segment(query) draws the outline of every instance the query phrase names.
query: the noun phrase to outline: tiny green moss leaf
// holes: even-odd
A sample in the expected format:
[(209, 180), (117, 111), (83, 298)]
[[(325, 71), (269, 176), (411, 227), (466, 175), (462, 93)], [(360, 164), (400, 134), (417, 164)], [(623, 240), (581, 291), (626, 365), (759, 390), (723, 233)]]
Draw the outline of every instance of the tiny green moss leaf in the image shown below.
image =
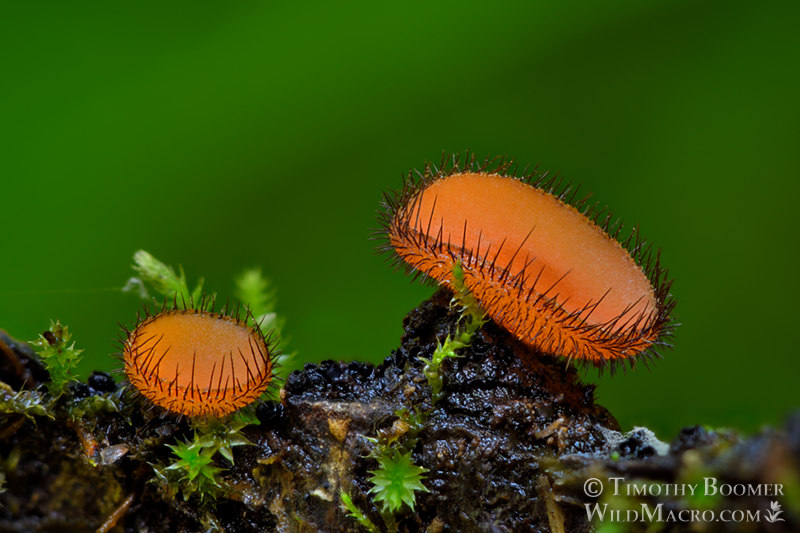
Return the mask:
[(132, 268), (136, 271), (140, 278), (130, 278), (123, 290), (129, 290), (138, 289), (140, 295), (144, 298), (149, 298), (146, 288), (148, 286), (162, 297), (169, 300), (174, 299), (180, 302), (200, 302), (202, 295), (203, 282), (202, 277), (193, 290), (189, 290), (185, 274), (181, 266), (178, 275), (172, 267), (160, 261), (144, 250), (139, 250), (133, 256), (134, 264)]
[(464, 275), (460, 263), (456, 262), (452, 269), (454, 284), (453, 288), (454, 294), (450, 307), (457, 307), (461, 314), (457, 331), (454, 336), (448, 335), (443, 343), (439, 341), (430, 359), (419, 357), (420, 361), (425, 364), (423, 372), (431, 388), (433, 404), (437, 403), (443, 396), (443, 389), (444, 383), (441, 370), (441, 366), (445, 359), (459, 357), (455, 350), (468, 347), (474, 334), (487, 320), (485, 314), (474, 297), (464, 283)]
[(83, 350), (76, 349), (74, 342), (70, 345), (71, 335), (67, 326), (62, 326), (58, 321), (51, 324), (49, 330), (39, 335), (38, 339), (30, 342), (45, 366), (50, 376), (50, 381), (47, 388), (53, 397), (58, 397), (66, 390), (66, 386), (73, 378), (72, 373), (80, 361)]
[(182, 493), (185, 501), (194, 495), (198, 496), (201, 502), (212, 501), (230, 488), (220, 477), (227, 470), (214, 465), (215, 455), (219, 452), (230, 464), (234, 464), (233, 447), (253, 444), (241, 432), (246, 426), (259, 424), (253, 408), (244, 408), (225, 418), (197, 418), (189, 421), (195, 431), (192, 439), (172, 445), (167, 445), (178, 459), (168, 466), (158, 465), (154, 466), (156, 479), (160, 480), (169, 495)]
[(74, 419), (82, 419), (89, 415), (93, 415), (100, 412), (120, 412), (120, 397), (124, 390), (120, 388), (118, 391), (109, 395), (94, 395), (72, 402), (67, 409), (70, 416)]
[(209, 418), (190, 422), (196, 431), (195, 440), (201, 447), (210, 450), (209, 457), (218, 451), (229, 463), (234, 464), (233, 447), (253, 444), (245, 436), (241, 434), (241, 430), (250, 425), (256, 425), (260, 424), (251, 406), (239, 410), (230, 416), (223, 419)]
[[(283, 379), (296, 369), (295, 354), (287, 351), (288, 341), (283, 332), (285, 324), (285, 319), (277, 314), (277, 296), (271, 282), (258, 267), (243, 271), (235, 280), (236, 289), (234, 294), (237, 299), (247, 306), (251, 313), (256, 326), (260, 328), (264, 335), (277, 341), (276, 345), (279, 353), (273, 371), (276, 378)], [(276, 396), (270, 399), (277, 400)]]
[(461, 313), (461, 320), (466, 322), (462, 334), (466, 337), (461, 340), (468, 344), (471, 337), (481, 326), (487, 322), (487, 317), (476, 298), (472, 294), (467, 287), (464, 281), (464, 273), (462, 268), (460, 262), (456, 262), (452, 269), (455, 282), (454, 288), (454, 295), (452, 305), (456, 305), (460, 307)]
[(393, 513), (402, 508), (405, 503), (413, 511), (416, 502), (415, 491), (429, 491), (422, 483), (422, 476), (427, 470), (412, 463), (411, 458), (411, 452), (404, 454), (396, 453), (389, 456), (378, 457), (379, 469), (369, 472), (374, 475), (368, 480), (375, 486), (368, 491), (373, 495), (374, 502), (382, 504), (384, 510)]
[(276, 296), (276, 291), (270, 288), (271, 282), (263, 276), (261, 269), (257, 268), (244, 270), (235, 280), (236, 289), (235, 294), (237, 298), (247, 306), (255, 317), (260, 317), (267, 314), (275, 312)]
[(208, 454), (204, 447), (195, 436), (194, 440), (167, 446), (178, 456), (179, 460), (166, 468), (166, 470), (175, 470), (179, 471), (183, 474), (183, 478), (190, 482), (196, 479), (200, 475), (210, 480), (215, 480), (215, 475), (220, 469), (212, 465), (212, 459)]
[(236, 290), (234, 294), (236, 298), (248, 307), (255, 321), (255, 325), (259, 326), (265, 335), (272, 335), (278, 342), (278, 349), (284, 353), (286, 347), (283, 335), (283, 328), (286, 320), (276, 314), (277, 302), (276, 291), (271, 288), (272, 282), (263, 275), (261, 269), (255, 268), (246, 270), (235, 279)]
[(157, 478), (161, 480), (167, 487), (169, 493), (174, 494), (180, 491), (183, 495), (184, 500), (188, 500), (192, 495), (197, 495), (201, 502), (216, 499), (219, 494), (224, 492), (226, 488), (218, 478), (221, 469), (213, 465), (213, 456), (216, 451), (214, 447), (208, 447), (209, 440), (196, 434), (191, 441), (181, 442), (175, 445), (167, 445), (179, 459), (167, 467), (154, 466), (154, 470)]
[(348, 511), (348, 516), (354, 519), (366, 530), (370, 533), (378, 533), (380, 531), (374, 523), (355, 505), (350, 496), (344, 489), (340, 489), (340, 497), (342, 502), (342, 506), (344, 510)]
[(5, 459), (0, 456), (0, 494), (6, 490), (3, 487), (7, 473), (11, 473), (15, 471), (18, 465), (21, 455), (21, 450), (18, 446), (13, 448)]
[(4, 383), (0, 382), (0, 415), (22, 415), (33, 421), (37, 417), (46, 417), (54, 419), (54, 416), (50, 409), (46, 395), (38, 390), (29, 390), (13, 391), (9, 386)]

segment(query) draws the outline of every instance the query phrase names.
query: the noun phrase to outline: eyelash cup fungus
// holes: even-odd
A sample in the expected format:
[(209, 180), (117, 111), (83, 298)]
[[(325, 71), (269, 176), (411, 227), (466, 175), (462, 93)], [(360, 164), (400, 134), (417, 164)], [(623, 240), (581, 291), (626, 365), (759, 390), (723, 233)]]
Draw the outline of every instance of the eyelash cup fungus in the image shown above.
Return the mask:
[(617, 240), (622, 224), (610, 224), (611, 215), (587, 205), (588, 196), (575, 202), (573, 192), (545, 174), (509, 175), (510, 163), (468, 160), (463, 170), (456, 157), (450, 165), (442, 165), (443, 171), (429, 164), (421, 173), (407, 175), (402, 191), (386, 195), (382, 216), (386, 248), (411, 270), (453, 288), (453, 269), (458, 264), (463, 270), (464, 283), (492, 319), (523, 342), (545, 353), (613, 369), (620, 363), (634, 364), (657, 355), (672, 330), (670, 315), (675, 303), (668, 291), (672, 283), (660, 263), (659, 255), (640, 241), (637, 229), (623, 242)]

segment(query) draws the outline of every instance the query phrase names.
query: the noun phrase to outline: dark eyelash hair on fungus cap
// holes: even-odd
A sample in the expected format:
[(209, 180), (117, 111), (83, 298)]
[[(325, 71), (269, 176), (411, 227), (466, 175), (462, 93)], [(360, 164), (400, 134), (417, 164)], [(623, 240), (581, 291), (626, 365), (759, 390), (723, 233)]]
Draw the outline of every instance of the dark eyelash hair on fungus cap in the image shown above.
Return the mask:
[(204, 299), (198, 307), (175, 304), (168, 309), (166, 302), (159, 313), (152, 315), (148, 312), (132, 331), (126, 331), (127, 338), (123, 342), (124, 371), (132, 385), (144, 396), (166, 410), (191, 417), (209, 415), (219, 417), (229, 414), (252, 403), (265, 392), (271, 382), (276, 354), (272, 342), (264, 336), (259, 328), (248, 326), (249, 311), (245, 309), (245, 320), (241, 319), (238, 310), (232, 313), (227, 310), (217, 313), (208, 310)]
[(458, 263), (463, 270), (465, 284), (491, 318), (523, 342), (542, 352), (613, 369), (659, 356), (658, 348), (670, 345), (664, 340), (671, 336), (674, 325), (670, 315), (676, 303), (669, 292), (672, 282), (660, 262), (660, 253), (643, 243), (636, 228), (620, 243), (621, 221), (612, 222), (612, 214), (589, 202), (590, 194), (578, 199), (578, 189), (536, 170), (516, 175), (512, 162), (497, 158), (480, 161), (468, 153), (463, 157), (443, 158), (441, 165), (426, 164), (422, 171), (409, 172), (400, 191), (385, 195), (381, 213), (383, 249), (393, 254), (397, 263), (442, 285), (453, 287), (453, 268)]

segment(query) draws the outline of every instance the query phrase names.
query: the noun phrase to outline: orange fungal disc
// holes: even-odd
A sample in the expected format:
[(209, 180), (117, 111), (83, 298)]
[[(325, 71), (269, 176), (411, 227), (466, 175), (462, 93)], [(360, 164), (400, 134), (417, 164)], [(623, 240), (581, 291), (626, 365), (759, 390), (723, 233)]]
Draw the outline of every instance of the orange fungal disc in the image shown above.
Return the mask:
[(641, 243), (635, 230), (623, 245), (616, 239), (622, 225), (609, 223), (612, 217), (584, 207), (589, 197), (577, 202), (566, 198), (569, 189), (539, 173), (520, 177), (505, 175), (511, 164), (488, 161), (479, 164), (469, 157), (463, 165), (456, 156), (439, 169), (429, 164), (416, 180), (410, 175), (402, 192), (386, 197), (383, 219), (389, 250), (414, 270), (452, 287), (454, 264), (462, 265), (464, 282), (490, 317), (521, 340), (542, 352), (590, 362), (601, 367), (627, 361), (633, 366), (637, 359), (658, 354), (655, 350), (671, 332), (669, 315), (675, 303), (669, 294), (670, 283), (655, 254)]
[(190, 416), (206, 415), (223, 416), (252, 403), (265, 392), (271, 380), (274, 358), (270, 345), (258, 328), (249, 326), (236, 316), (202, 310), (203, 305), (198, 309), (164, 309), (156, 315), (147, 317), (137, 325), (124, 342), (124, 369), (130, 382), (146, 397), (169, 411)]

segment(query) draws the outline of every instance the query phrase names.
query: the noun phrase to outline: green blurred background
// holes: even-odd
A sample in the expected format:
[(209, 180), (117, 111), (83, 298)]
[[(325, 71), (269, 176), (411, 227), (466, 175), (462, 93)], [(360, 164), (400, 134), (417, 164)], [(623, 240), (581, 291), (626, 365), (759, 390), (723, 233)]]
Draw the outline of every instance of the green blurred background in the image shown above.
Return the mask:
[(0, 159), (0, 326), (21, 339), (32, 339), (55, 318), (69, 325), (86, 356), (81, 373), (120, 366), (113, 356), (119, 321), (130, 325), (142, 303), (118, 290), (129, 276), (132, 252), (142, 247), (169, 264), (182, 264), (191, 280), (204, 275), (207, 288), (224, 297), (233, 291), (233, 277), (246, 266), (260, 266), (275, 283), (292, 346), (304, 360), (343, 359), (383, 360), (398, 343), (403, 316), (433, 291), (388, 268), (369, 238), (382, 192), (400, 186), (402, 173), (446, 152), (470, 149), (481, 155), (504, 154), (578, 182), (658, 246), (674, 278), (680, 323), (673, 349), (652, 369), (599, 378), (598, 397), (625, 426), (651, 425), (666, 439), (687, 424), (732, 425), (751, 431), (766, 423), (777, 424), (800, 403), (798, 392), (798, 240), (796, 236), (800, 128), (798, 2), (627, 1), (623, 2), (435, 2), (217, 3), (179, 2), (144, 4), (5, 3), (0, 9), (2, 148)]

